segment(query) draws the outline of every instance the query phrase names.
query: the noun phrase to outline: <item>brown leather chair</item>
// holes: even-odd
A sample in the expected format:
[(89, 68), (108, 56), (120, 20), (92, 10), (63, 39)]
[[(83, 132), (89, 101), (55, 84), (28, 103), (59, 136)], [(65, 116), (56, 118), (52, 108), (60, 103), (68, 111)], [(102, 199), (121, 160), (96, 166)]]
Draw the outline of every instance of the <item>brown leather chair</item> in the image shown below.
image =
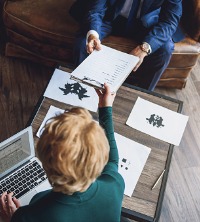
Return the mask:
[[(3, 19), (7, 34), (7, 41), (5, 51), (5, 56), (19, 57), (52, 66), (64, 65), (72, 63), (72, 51), (75, 34), (79, 27), (77, 23), (72, 19), (68, 13), (70, 7), (74, 0), (6, 0), (3, 9)], [(200, 24), (199, 20), (195, 17), (195, 18), (199, 23), (195, 24), (196, 32), (192, 34), (194, 38), (188, 36), (182, 41), (175, 44), (175, 49), (169, 65), (163, 74), (158, 84), (160, 86), (180, 89), (184, 87), (191, 70), (196, 63), (200, 52), (199, 28)], [(128, 53), (133, 48), (136, 43), (132, 40), (114, 36), (108, 36), (102, 43), (106, 45)], [(200, 9), (196, 10), (196, 7), (194, 11), (189, 13), (197, 13), (197, 18), (199, 14)], [(196, 4), (198, 4), (198, 0), (196, 0)]]

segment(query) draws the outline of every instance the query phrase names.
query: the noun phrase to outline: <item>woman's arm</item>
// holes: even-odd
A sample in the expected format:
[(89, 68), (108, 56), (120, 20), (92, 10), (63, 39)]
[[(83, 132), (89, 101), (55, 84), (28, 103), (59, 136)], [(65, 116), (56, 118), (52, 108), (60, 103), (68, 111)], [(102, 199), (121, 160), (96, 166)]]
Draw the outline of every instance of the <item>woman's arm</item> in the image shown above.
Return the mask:
[(118, 164), (119, 158), (118, 151), (114, 135), (114, 128), (112, 118), (112, 107), (114, 99), (116, 94), (112, 94), (108, 85), (106, 84), (104, 84), (105, 91), (97, 90), (96, 91), (99, 97), (99, 120), (100, 124), (104, 129), (110, 146), (109, 159), (107, 166), (108, 164), (110, 169), (111, 166), (112, 170), (118, 171)]
[(108, 164), (109, 164), (113, 165), (114, 169), (114, 170), (118, 170), (118, 166), (119, 158), (117, 146), (116, 141), (114, 135), (114, 128), (112, 118), (112, 107), (101, 107), (103, 108), (99, 108), (99, 121), (100, 125), (104, 128), (110, 147), (109, 158)]

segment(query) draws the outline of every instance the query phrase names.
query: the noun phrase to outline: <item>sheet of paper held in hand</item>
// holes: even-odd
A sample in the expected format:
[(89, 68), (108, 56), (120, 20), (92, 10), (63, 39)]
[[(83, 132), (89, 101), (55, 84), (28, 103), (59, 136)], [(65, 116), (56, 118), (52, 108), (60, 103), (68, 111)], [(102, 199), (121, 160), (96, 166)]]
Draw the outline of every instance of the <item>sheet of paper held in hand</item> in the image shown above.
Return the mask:
[(106, 46), (102, 45), (102, 49), (100, 51), (96, 51), (96, 50), (87, 57), (71, 74), (71, 79), (82, 82), (97, 88), (103, 88), (103, 84), (106, 82), (109, 85), (112, 92), (116, 92), (122, 84), (138, 62), (139, 58), (135, 56), (116, 50)]
[(99, 102), (98, 96), (94, 89), (94, 88), (87, 86), (84, 84), (82, 84), (70, 79), (70, 75), (68, 72), (57, 69), (55, 69), (55, 70), (50, 81), (44, 94), (44, 96), (70, 105), (83, 107), (91, 111), (96, 112), (97, 112), (98, 106), (98, 100)]
[[(122, 176), (124, 178), (125, 184), (125, 189), (124, 194), (128, 196), (132, 196), (132, 194), (138, 181), (144, 167), (147, 159), (151, 150), (151, 149), (145, 146), (127, 138), (116, 133), (115, 132), (115, 136), (118, 149), (119, 153), (119, 172)], [(42, 133), (43, 126), (45, 125), (46, 121), (55, 116), (60, 114), (64, 112), (65, 111), (54, 106), (50, 106), (50, 107), (38, 131), (36, 135), (37, 135), (39, 138)]]
[(148, 101), (138, 97), (138, 98), (132, 110), (126, 123), (128, 125), (142, 132), (164, 141), (177, 146), (179, 145), (186, 126), (189, 117), (176, 112), (170, 110), (161, 106)]

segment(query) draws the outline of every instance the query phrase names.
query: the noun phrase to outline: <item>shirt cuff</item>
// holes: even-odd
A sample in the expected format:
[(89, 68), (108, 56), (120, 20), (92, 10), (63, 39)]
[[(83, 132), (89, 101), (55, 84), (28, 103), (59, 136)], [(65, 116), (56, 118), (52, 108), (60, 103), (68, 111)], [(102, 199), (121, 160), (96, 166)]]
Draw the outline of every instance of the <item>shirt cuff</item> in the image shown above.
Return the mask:
[(87, 32), (86, 39), (86, 44), (88, 44), (88, 38), (91, 34), (95, 36), (99, 39), (99, 35), (95, 30), (91, 30)]

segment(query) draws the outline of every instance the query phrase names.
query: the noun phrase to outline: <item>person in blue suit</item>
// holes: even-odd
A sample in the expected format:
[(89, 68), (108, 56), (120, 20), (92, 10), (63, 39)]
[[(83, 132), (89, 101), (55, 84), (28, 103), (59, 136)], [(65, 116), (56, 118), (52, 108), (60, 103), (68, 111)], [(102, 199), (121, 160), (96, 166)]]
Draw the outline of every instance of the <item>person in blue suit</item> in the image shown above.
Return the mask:
[(130, 54), (140, 57), (137, 65), (133, 67), (133, 71), (129, 77), (129, 80), (132, 84), (148, 90), (153, 91), (162, 74), (168, 65), (174, 48), (174, 42), (181, 40), (183, 36), (178, 27), (179, 22), (182, 14), (182, 0), (78, 0), (72, 6), (70, 10), (71, 15), (80, 22), (80, 30), (77, 35), (76, 41), (74, 47), (74, 60), (76, 67), (94, 50), (101, 50), (101, 40), (110, 34), (132, 38), (139, 44), (134, 48), (130, 48)]

